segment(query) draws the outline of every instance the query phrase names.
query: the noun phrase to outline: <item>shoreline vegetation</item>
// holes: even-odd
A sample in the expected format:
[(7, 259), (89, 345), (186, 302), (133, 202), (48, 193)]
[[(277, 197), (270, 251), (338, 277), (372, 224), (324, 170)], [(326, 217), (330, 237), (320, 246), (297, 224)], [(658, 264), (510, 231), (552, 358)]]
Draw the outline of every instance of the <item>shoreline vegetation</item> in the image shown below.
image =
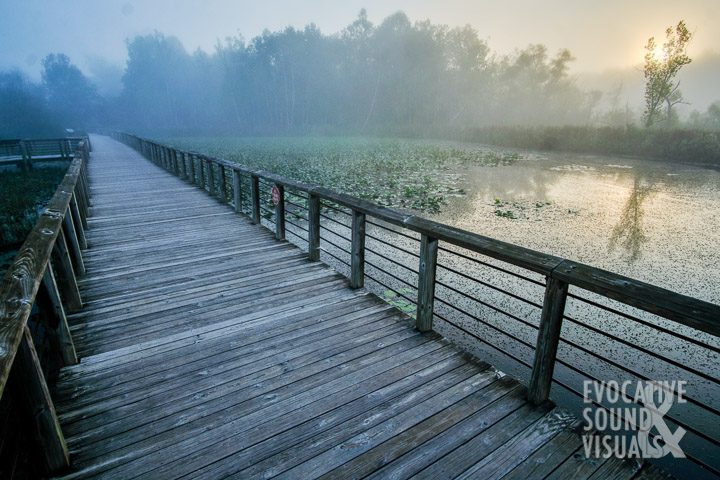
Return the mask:
[(458, 141), (477, 142), (502, 147), (554, 152), (562, 152), (633, 157), (651, 160), (659, 160), (687, 165), (713, 166), (720, 169), (720, 131), (684, 129), (647, 129), (633, 126), (623, 127), (589, 127), (568, 126), (564, 127), (500, 127), (470, 128), (459, 132), (453, 138)]
[(453, 141), (478, 144), (478, 147), (488, 146), (542, 152), (556, 152), (627, 157), (661, 161), (686, 165), (720, 168), (720, 129), (664, 128), (646, 128), (634, 125), (622, 127), (572, 126), (504, 126), (453, 128), (425, 128), (413, 129), (391, 126), (364, 132), (351, 132), (328, 128), (316, 128), (309, 131), (293, 131), (280, 134), (263, 133), (244, 135), (226, 132), (155, 132), (133, 133), (150, 138), (178, 139), (203, 138), (273, 138), (316, 137), (339, 138), (419, 140), (434, 141)]
[(720, 169), (720, 131), (643, 129), (638, 127), (617, 128), (575, 127), (492, 127), (488, 128), (469, 128), (462, 131), (445, 132), (435, 131), (424, 134), (391, 130), (368, 132), (367, 136), (332, 135), (327, 132), (315, 132), (317, 136), (155, 136), (167, 144), (237, 162), (251, 168), (258, 168), (301, 181), (318, 184), (389, 207), (404, 208), (431, 214), (439, 214), (449, 198), (466, 194), (459, 186), (459, 167), (510, 165), (525, 157), (522, 150), (630, 157), (699, 167)]
[[(569, 126), (500, 126), (456, 128), (451, 129), (443, 128), (414, 130), (392, 127), (377, 129), (365, 134), (372, 138), (399, 138), (465, 142), (488, 146), (543, 152), (556, 152), (627, 157), (689, 165), (720, 168), (720, 129), (664, 128), (646, 128), (634, 125), (622, 127), (598, 126)], [(319, 136), (344, 136), (343, 132), (321, 131), (314, 132)]]
[(5, 170), (0, 172), (0, 189), (3, 193), (0, 203), (0, 275), (4, 274), (5, 270), (14, 260), (14, 252), (21, 245), (38, 220), (39, 213), (45, 206), (56, 190), (67, 169), (66, 164), (61, 167), (50, 167), (36, 168), (27, 172)]

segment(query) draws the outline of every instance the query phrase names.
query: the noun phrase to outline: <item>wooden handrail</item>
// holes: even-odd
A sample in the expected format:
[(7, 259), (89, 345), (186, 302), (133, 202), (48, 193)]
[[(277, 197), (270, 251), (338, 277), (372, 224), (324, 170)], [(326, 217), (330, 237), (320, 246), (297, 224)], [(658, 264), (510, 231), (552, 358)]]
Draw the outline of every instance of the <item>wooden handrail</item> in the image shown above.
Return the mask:
[[(224, 169), (231, 169), (234, 175), (248, 175), (251, 179), (252, 220), (260, 223), (258, 179), (290, 189), (307, 193), (309, 200), (309, 257), (314, 260), (319, 259), (319, 203), (321, 199), (349, 208), (353, 218), (350, 285), (354, 287), (362, 286), (362, 259), (364, 255), (364, 220), (367, 215), (418, 233), (423, 241), (421, 247), (421, 265), (418, 282), (418, 328), (424, 331), (432, 328), (432, 308), (434, 293), (434, 259), (437, 241), (442, 241), (546, 276), (547, 285), (536, 345), (534, 366), (531, 376), (529, 396), (536, 404), (545, 401), (549, 395), (568, 287), (572, 285), (715, 336), (720, 336), (720, 306), (594, 267), (505, 242), (406, 213), (316, 185), (311, 185), (268, 172), (246, 168), (233, 162), (193, 152), (187, 152), (210, 166), (215, 164)], [(178, 150), (147, 139), (126, 134), (116, 134), (119, 139), (133, 145), (153, 160), (163, 164), (156, 153), (158, 148)]]
[(64, 161), (71, 160), (74, 149), (72, 145), (77, 145), (83, 142), (89, 149), (89, 141), (87, 137), (64, 137), (60, 138), (34, 139), (18, 139), (0, 140), (0, 164), (14, 164), (19, 168), (26, 170), (31, 169), (33, 158), (42, 161)]
[[(69, 363), (77, 360), (57, 288), (56, 278), (50, 266), (51, 255), (55, 255), (61, 268), (66, 269), (61, 289), (69, 282), (75, 285), (74, 273), (67, 243), (67, 236), (77, 249), (74, 255), (79, 255), (79, 233), (83, 228), (82, 222), (77, 222), (73, 215), (74, 201), (87, 206), (86, 189), (81, 187), (84, 181), (86, 164), (89, 157), (88, 145), (82, 141), (76, 150), (74, 158), (58, 188), (19, 251), (13, 263), (6, 273), (0, 286), (0, 398), (4, 393), (10, 371), (20, 361), (27, 402), (33, 402), (31, 409), (38, 414), (34, 418), (36, 430), (42, 441), (47, 470), (53, 471), (69, 464), (68, 453), (42, 371), (39, 366), (27, 325), (39, 288), (43, 282), (50, 295), (52, 309), (59, 318), (59, 334), (63, 358)], [(70, 298), (66, 295), (64, 299), (69, 303), (65, 308), (74, 309), (82, 305), (79, 296)], [(77, 215), (82, 217), (85, 213), (79, 209)], [(82, 258), (74, 258), (75, 263), (82, 262)]]

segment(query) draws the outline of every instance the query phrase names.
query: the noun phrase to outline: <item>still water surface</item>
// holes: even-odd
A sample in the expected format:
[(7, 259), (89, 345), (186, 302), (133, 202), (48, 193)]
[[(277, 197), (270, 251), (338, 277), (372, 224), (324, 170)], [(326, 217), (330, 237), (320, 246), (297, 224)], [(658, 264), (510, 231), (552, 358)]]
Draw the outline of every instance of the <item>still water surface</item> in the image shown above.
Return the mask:
[(715, 303), (720, 302), (720, 172), (712, 169), (645, 160), (571, 154), (523, 153), (521, 159), (510, 165), (490, 167), (471, 167), (462, 175), (461, 184), (467, 195), (453, 198), (436, 220), (508, 242), (592, 265)]

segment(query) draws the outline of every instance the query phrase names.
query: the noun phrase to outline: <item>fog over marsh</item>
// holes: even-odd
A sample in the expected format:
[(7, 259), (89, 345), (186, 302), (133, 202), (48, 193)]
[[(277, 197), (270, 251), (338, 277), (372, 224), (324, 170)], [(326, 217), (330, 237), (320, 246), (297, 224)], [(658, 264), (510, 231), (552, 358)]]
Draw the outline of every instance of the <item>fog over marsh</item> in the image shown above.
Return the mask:
[[(55, 128), (93, 129), (122, 128), (139, 132), (253, 134), (291, 134), (324, 133), (442, 135), (449, 130), (496, 125), (542, 125), (625, 126), (638, 123), (642, 110), (642, 57), (645, 40), (684, 18), (694, 33), (689, 52), (694, 61), (680, 73), (684, 104), (678, 106), (681, 118), (704, 124), (712, 103), (720, 99), (715, 83), (720, 71), (715, 24), (720, 17), (717, 2), (697, 0), (678, 5), (674, 2), (592, 3), (545, 2), (541, 8), (528, 0), (510, 6), (461, 1), (440, 2), (357, 2), (327, 3), (268, 2), (262, 6), (244, 2), (134, 2), (130, 1), (45, 3), (33, 1), (0, 4), (1, 27), (10, 39), (0, 49), (0, 98), (3, 106), (0, 127), (3, 136), (26, 136)], [(51, 53), (66, 55), (60, 62), (46, 62)], [(54, 79), (46, 72), (54, 66), (58, 74)]]

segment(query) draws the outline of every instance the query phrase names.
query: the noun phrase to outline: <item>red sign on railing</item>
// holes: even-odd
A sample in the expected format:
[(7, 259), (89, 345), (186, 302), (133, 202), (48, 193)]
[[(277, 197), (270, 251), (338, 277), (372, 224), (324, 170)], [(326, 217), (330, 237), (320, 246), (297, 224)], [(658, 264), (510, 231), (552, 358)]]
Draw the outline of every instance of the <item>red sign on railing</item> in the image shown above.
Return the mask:
[(272, 196), (272, 200), (273, 204), (277, 206), (279, 204), (280, 200), (280, 192), (277, 186), (273, 185), (271, 192)]

